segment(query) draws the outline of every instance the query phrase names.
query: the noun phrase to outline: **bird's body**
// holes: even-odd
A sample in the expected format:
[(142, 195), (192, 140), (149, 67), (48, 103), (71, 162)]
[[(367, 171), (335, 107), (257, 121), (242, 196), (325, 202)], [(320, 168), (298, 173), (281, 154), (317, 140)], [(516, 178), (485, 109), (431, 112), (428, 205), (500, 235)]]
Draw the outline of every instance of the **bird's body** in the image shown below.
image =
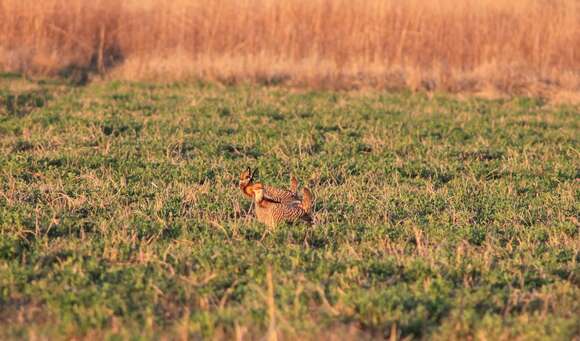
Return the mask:
[(303, 191), (303, 199), (286, 202), (278, 202), (266, 196), (264, 187), (260, 184), (256, 184), (253, 189), (257, 220), (266, 225), (272, 227), (284, 222), (298, 222), (300, 221), (310, 223), (313, 221), (310, 213), (313, 203), (313, 198), (311, 192), (305, 187)]

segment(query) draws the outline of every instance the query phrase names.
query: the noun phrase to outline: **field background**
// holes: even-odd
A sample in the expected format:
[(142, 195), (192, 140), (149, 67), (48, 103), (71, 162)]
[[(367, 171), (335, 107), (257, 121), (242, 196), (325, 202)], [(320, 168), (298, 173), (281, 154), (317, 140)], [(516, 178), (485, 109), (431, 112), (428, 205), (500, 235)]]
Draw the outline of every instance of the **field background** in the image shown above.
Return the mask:
[(262, 84), (284, 84), (314, 88), (358, 88), (365, 87), (478, 93), (496, 97), (501, 94), (536, 95), (560, 101), (578, 101), (580, 89), (580, 3), (576, 0), (516, 0), (418, 1), (373, 0), (361, 1), (333, 0), (248, 0), (182, 1), (140, 0), (128, 1), (0, 0), (0, 70), (26, 73), (30, 76), (60, 75), (82, 84), (91, 76), (100, 75), (110, 79), (171, 81), (187, 79), (213, 80), (228, 84), (251, 82)]
[[(129, 1), (0, 0), (0, 339), (307, 339), (580, 340), (580, 128), (580, 2), (575, 0), (394, 1), (301, 0)], [(286, 187), (292, 172), (316, 195), (315, 226), (295, 225), (269, 229), (254, 221), (251, 204), (237, 189), (238, 174), (247, 167), (259, 167), (260, 181)]]
[[(0, 84), (0, 309), (0, 339), (87, 338), (178, 338), (254, 339), (261, 337), (321, 339), (409, 338), (502, 340), (529, 339), (569, 340), (580, 336), (579, 149), (579, 106), (554, 105), (537, 98), (455, 100), (449, 97), (407, 93), (311, 91), (200, 83), (166, 84), (108, 82), (73, 88), (53, 81), (31, 82), (15, 76), (4, 76)], [(237, 188), (238, 173), (248, 166), (259, 168), (261, 181), (285, 187), (291, 171), (316, 194), (316, 225), (312, 228), (302, 225), (268, 229), (253, 220), (250, 205)]]

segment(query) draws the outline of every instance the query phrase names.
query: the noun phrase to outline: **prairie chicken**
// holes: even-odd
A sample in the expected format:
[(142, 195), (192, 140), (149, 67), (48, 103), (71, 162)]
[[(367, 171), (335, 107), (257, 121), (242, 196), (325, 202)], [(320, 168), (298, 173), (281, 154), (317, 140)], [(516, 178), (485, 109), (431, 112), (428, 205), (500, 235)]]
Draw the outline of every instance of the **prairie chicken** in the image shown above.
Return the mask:
[[(300, 200), (297, 194), (298, 184), (297, 179), (293, 176), (291, 176), (291, 181), (289, 190), (276, 188), (274, 187), (261, 184), (264, 192), (265, 197), (274, 201), (282, 203), (283, 202), (285, 203)], [(248, 167), (240, 176), (239, 186), (245, 196), (250, 199), (254, 199), (254, 187), (260, 183), (254, 183), (254, 178), (256, 170), (253, 171)]]
[(257, 220), (266, 225), (272, 227), (284, 222), (293, 222), (304, 221), (302, 222), (312, 223), (311, 211), (313, 204), (313, 198), (312, 194), (308, 188), (303, 188), (303, 196), (302, 200), (296, 200), (284, 203), (275, 201), (270, 198), (266, 197), (264, 186), (258, 182), (253, 188), (256, 214)]

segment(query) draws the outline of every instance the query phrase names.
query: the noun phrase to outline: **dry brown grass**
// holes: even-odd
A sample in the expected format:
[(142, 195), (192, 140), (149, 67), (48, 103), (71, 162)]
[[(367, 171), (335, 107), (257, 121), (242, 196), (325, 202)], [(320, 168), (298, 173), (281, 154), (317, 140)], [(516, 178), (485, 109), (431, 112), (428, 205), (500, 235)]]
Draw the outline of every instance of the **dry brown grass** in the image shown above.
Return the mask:
[(52, 75), (72, 67), (96, 71), (114, 78), (169, 80), (196, 78), (233, 82), (246, 81), (327, 87), (373, 86), (387, 88), (439, 89), (449, 91), (481, 91), (509, 93), (550, 93), (556, 90), (574, 94), (580, 92), (580, 6), (577, 0), (455, 1), (451, 0), (419, 1), (370, 0), (362, 1), (334, 0), (242, 0), (184, 1), (138, 0), (120, 2), (112, 0), (79, 1), (51, 0), (0, 0), (0, 69)]

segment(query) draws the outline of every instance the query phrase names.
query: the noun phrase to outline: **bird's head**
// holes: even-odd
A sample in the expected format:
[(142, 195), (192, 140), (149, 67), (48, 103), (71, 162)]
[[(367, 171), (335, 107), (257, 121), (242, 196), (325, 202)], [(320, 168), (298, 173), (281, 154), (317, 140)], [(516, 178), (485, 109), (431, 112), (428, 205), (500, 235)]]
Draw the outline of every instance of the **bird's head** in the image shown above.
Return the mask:
[(240, 176), (239, 185), (243, 187), (249, 185), (253, 180), (255, 172), (255, 170), (253, 173), (249, 167), (244, 171), (240, 174)]

